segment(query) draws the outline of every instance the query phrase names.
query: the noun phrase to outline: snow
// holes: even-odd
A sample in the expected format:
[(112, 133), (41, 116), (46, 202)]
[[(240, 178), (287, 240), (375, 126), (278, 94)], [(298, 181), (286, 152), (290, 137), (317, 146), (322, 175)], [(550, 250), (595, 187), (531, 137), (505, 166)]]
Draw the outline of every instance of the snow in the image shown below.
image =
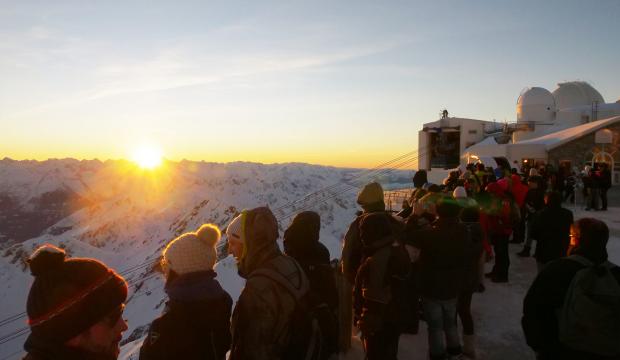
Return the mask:
[[(125, 313), (130, 325), (124, 339), (134, 339), (123, 346), (120, 359), (136, 359), (144, 333), (151, 321), (161, 313), (164, 304), (163, 277), (152, 269), (164, 245), (180, 232), (191, 231), (206, 222), (214, 222), (223, 230), (237, 210), (268, 204), (274, 209), (282, 230), (289, 224), (291, 215), (306, 209), (314, 209), (322, 215), (321, 238), (333, 258), (339, 256), (342, 236), (354, 216), (356, 209), (354, 188), (332, 199), (333, 194), (350, 187), (335, 187), (331, 192), (305, 197), (317, 190), (353, 177), (356, 170), (297, 164), (264, 165), (251, 163), (220, 164), (187, 162), (169, 164), (169, 177), (160, 181), (157, 188), (147, 179), (135, 179), (133, 175), (119, 176), (117, 163), (85, 163), (72, 161), (35, 164), (0, 160), (0, 174), (19, 173), (19, 179), (13, 180), (0, 176), (2, 183), (11, 185), (12, 195), (23, 201), (20, 196), (31, 197), (33, 192), (22, 192), (15, 183), (31, 190), (49, 172), (55, 173), (55, 187), (81, 183), (74, 191), (98, 201), (60, 221), (55, 226), (71, 226), (70, 230), (58, 235), (47, 233), (11, 247), (3, 247), (0, 253), (0, 280), (4, 285), (0, 290), (0, 320), (22, 313), (32, 278), (23, 262), (40, 244), (47, 243), (62, 247), (70, 256), (96, 257), (122, 273), (126, 268), (134, 270), (125, 274), (131, 289)], [(522, 299), (536, 273), (535, 260), (513, 256), (521, 246), (511, 245), (511, 267), (510, 284), (487, 283), (487, 292), (475, 294), (472, 303), (481, 359), (533, 359), (533, 355), (525, 343), (520, 326)], [(612, 262), (620, 263), (620, 208), (612, 206), (608, 212), (589, 213), (576, 208), (575, 217), (593, 216), (605, 220), (612, 230), (608, 247)], [(216, 264), (217, 279), (233, 298), (237, 300), (245, 281), (238, 276), (234, 259), (228, 255)], [(414, 360), (427, 358), (426, 329), (422, 322), (420, 334), (401, 336), (400, 357)], [(18, 359), (25, 335), (0, 346), (0, 360), (15, 352), (9, 359)], [(0, 337), (26, 326), (25, 317), (0, 325)], [(353, 349), (346, 355), (346, 359), (363, 359), (359, 338), (355, 339)], [(410, 172), (402, 171), (381, 183), (398, 182), (400, 178), (411, 179)], [(148, 198), (142, 197), (147, 190), (164, 192), (165, 196)], [(80, 179), (76, 183), (65, 179)], [(286, 207), (291, 202), (306, 198)]]

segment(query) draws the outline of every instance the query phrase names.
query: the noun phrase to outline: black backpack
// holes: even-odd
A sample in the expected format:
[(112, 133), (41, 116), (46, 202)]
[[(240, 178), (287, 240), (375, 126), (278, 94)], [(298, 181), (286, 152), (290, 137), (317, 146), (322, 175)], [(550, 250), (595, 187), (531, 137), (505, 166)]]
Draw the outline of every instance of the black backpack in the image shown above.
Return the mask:
[[(291, 360), (324, 360), (337, 351), (337, 341), (338, 337), (337, 326), (337, 320), (327, 304), (319, 300), (317, 296), (311, 292), (307, 281), (303, 282), (299, 288), (293, 286), (287, 278), (274, 269), (264, 268), (253, 272), (251, 276), (262, 276), (270, 279), (278, 284), (288, 291), (296, 301), (295, 307), (290, 320), (290, 337), (289, 342), (280, 359)], [(294, 262), (300, 273), (304, 274), (303, 270), (298, 263)]]

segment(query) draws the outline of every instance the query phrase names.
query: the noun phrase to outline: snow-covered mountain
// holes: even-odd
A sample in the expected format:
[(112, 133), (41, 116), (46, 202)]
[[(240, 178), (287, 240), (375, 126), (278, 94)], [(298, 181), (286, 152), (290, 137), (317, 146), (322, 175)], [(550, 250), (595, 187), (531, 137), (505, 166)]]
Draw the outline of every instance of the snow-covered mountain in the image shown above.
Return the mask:
[[(268, 165), (241, 162), (224, 164), (186, 161), (165, 163), (157, 170), (145, 171), (126, 161), (80, 161), (69, 159), (40, 161), (0, 160), (0, 282), (6, 285), (0, 290), (0, 359), (16, 352), (11, 358), (17, 358), (27, 332), (18, 333), (7, 342), (4, 336), (26, 327), (24, 314), (26, 297), (32, 278), (28, 273), (25, 261), (32, 251), (42, 243), (50, 243), (64, 248), (73, 256), (95, 257), (122, 272), (132, 287), (125, 314), (130, 327), (126, 334), (124, 353), (131, 354), (148, 325), (161, 311), (165, 299), (162, 279), (155, 270), (158, 257), (166, 243), (183, 232), (192, 231), (207, 222), (216, 223), (222, 230), (241, 209), (267, 205), (273, 210), (283, 231), (297, 212), (310, 209), (320, 213), (322, 222), (321, 239), (335, 258), (339, 256), (343, 233), (356, 212), (355, 195), (358, 187), (371, 180), (377, 180), (389, 187), (408, 186), (411, 178), (411, 171), (375, 171), (370, 173), (355, 169), (348, 169), (293, 163)], [(222, 258), (216, 268), (221, 283), (236, 299), (243, 283), (237, 275), (234, 261), (222, 251)]]

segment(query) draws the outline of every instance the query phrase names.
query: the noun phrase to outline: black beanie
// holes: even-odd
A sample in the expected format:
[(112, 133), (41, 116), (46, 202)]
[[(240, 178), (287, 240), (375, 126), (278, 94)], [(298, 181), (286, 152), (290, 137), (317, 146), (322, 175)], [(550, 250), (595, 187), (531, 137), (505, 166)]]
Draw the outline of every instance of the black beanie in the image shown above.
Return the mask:
[(119, 306), (126, 300), (128, 289), (125, 280), (111, 269), (98, 260), (85, 258), (77, 258), (67, 259), (63, 250), (51, 245), (43, 245), (37, 249), (28, 261), (32, 275), (35, 277), (28, 296), (27, 305), (28, 323), (31, 327), (32, 335), (54, 341), (63, 343), (80, 334), (101, 320)]
[(320, 233), (320, 215), (313, 211), (305, 211), (296, 215), (290, 225), (283, 234), (283, 241), (286, 248), (302, 251), (310, 249), (319, 241)]

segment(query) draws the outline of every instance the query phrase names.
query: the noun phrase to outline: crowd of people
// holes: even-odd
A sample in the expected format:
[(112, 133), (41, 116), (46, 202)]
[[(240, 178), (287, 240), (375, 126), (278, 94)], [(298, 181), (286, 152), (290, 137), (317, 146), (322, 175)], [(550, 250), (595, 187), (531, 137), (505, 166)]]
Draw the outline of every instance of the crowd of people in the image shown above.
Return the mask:
[[(361, 209), (345, 233), (340, 261), (330, 261), (330, 253), (320, 241), (321, 218), (316, 211), (298, 213), (283, 234), (283, 250), (278, 246), (279, 222), (267, 206), (240, 212), (228, 225), (225, 232), (229, 252), (236, 259), (238, 274), (247, 281), (236, 303), (217, 281), (214, 267), (217, 257), (215, 247), (222, 235), (216, 225), (206, 224), (169, 242), (160, 256), (167, 300), (163, 314), (152, 322), (140, 350), (140, 359), (330, 359), (347, 350), (354, 332), (360, 335), (367, 359), (397, 359), (400, 334), (418, 334), (421, 320), (428, 327), (428, 348), (419, 350), (432, 359), (478, 359), (475, 325), (471, 310), (473, 294), (485, 292), (485, 277), (495, 283), (509, 283), (510, 267), (509, 242), (524, 243), (520, 256), (529, 256), (533, 242), (538, 273), (524, 301), (522, 326), (528, 344), (540, 359), (620, 359), (620, 269), (607, 261), (606, 244), (610, 233), (605, 223), (588, 217), (574, 222), (572, 212), (561, 205), (565, 198), (546, 169), (503, 170), (486, 168), (480, 163), (452, 173), (440, 184), (429, 184), (425, 170), (415, 172), (413, 192), (399, 213), (386, 212), (383, 189), (378, 182), (367, 183), (357, 196)], [(27, 311), (31, 332), (24, 346), (28, 359), (117, 359), (120, 342), (127, 325), (121, 314), (127, 297), (127, 282), (118, 274), (96, 259), (69, 258), (62, 249), (46, 244), (32, 254), (28, 262), (34, 279), (28, 298)], [(485, 263), (494, 261), (491, 272), (485, 273)]]

